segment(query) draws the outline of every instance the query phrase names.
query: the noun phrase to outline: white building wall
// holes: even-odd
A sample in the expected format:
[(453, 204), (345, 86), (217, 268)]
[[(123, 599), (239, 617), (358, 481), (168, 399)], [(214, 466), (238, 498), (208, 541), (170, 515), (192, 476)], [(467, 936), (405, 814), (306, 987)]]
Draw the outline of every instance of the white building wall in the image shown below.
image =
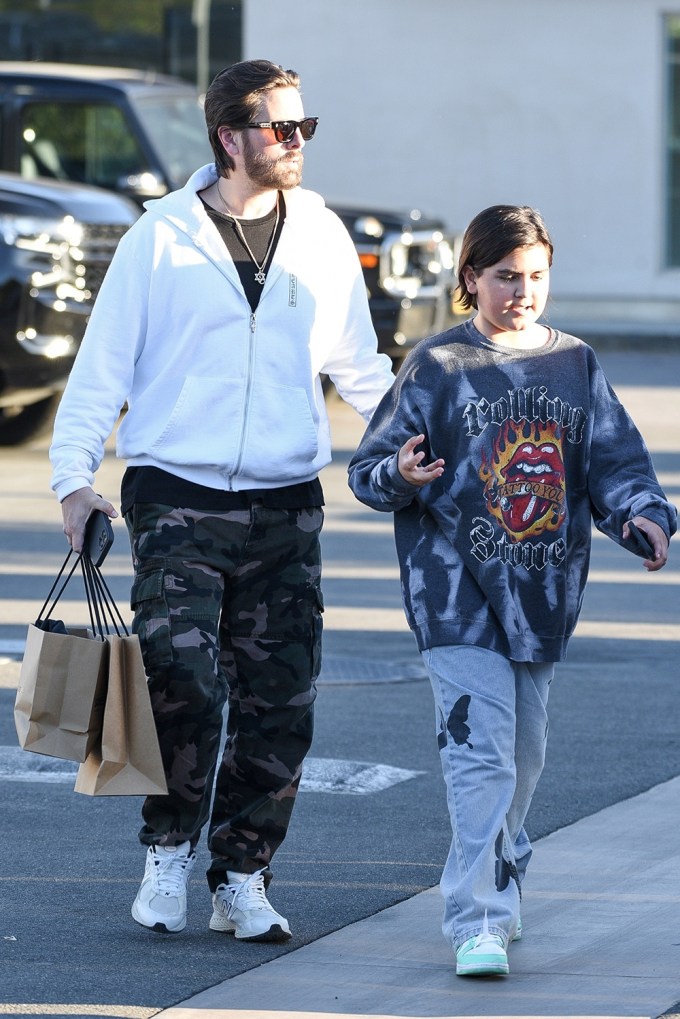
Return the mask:
[(556, 307), (575, 316), (667, 323), (680, 321), (680, 271), (663, 267), (665, 69), (663, 15), (680, 12), (680, 0), (267, 0), (244, 0), (244, 58), (266, 57), (301, 72), (306, 112), (321, 116), (318, 134), (307, 150), (305, 183), (331, 199), (372, 203), (377, 207), (418, 208), (443, 217), (452, 230), (462, 230), (475, 213), (498, 202), (536, 205), (543, 214), (557, 247), (552, 282)]

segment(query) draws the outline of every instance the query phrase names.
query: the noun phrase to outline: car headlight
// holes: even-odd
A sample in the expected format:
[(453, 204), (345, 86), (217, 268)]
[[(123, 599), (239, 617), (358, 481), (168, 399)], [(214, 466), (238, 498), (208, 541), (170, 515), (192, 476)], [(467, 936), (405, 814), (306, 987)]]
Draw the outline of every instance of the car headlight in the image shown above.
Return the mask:
[(66, 216), (61, 219), (51, 219), (27, 215), (1, 213), (0, 218), (0, 238), (10, 247), (23, 254), (24, 268), (28, 272), (31, 286), (42, 291), (52, 288), (56, 300), (71, 300), (80, 304), (92, 297), (85, 284), (84, 254), (81, 246), (84, 235), (84, 227), (71, 216)]
[(51, 254), (55, 248), (65, 244), (69, 247), (77, 247), (82, 243), (83, 227), (71, 215), (59, 220), (18, 214), (0, 213), (0, 235), (6, 244), (22, 248)]

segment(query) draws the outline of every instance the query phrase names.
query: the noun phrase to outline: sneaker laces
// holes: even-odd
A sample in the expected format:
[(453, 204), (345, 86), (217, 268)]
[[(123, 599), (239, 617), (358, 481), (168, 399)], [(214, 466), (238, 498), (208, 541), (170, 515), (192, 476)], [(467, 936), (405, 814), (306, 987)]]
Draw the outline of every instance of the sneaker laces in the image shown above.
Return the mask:
[(155, 851), (152, 856), (153, 868), (151, 876), (153, 888), (156, 893), (169, 897), (178, 897), (185, 891), (188, 874), (193, 863), (193, 851), (183, 852), (177, 851), (172, 854), (164, 853), (160, 855)]
[(499, 935), (490, 934), (488, 923), (488, 911), (485, 910), (483, 925), (482, 930), (479, 935), (476, 935), (474, 947), (475, 949), (486, 943), (490, 942), (497, 946), (502, 945), (502, 940)]
[(263, 870), (259, 870), (237, 885), (226, 885), (233, 895), (227, 909), (227, 916), (231, 917), (235, 907), (243, 910), (252, 909), (272, 909), (266, 897), (263, 875)]

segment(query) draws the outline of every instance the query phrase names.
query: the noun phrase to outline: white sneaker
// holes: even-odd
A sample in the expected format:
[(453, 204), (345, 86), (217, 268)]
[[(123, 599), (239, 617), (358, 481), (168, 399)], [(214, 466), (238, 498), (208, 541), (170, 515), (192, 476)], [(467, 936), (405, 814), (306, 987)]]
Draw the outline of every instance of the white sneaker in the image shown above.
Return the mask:
[(227, 874), (229, 883), (219, 885), (213, 896), (213, 913), (209, 925), (211, 930), (234, 933), (235, 937), (241, 940), (263, 942), (276, 942), (288, 940), (291, 936), (290, 928), (286, 919), (275, 911), (266, 898), (262, 869), (251, 875), (233, 872)]
[(192, 851), (190, 842), (186, 841), (175, 847), (150, 846), (147, 853), (144, 877), (131, 909), (133, 918), (140, 924), (157, 932), (174, 933), (185, 929), (187, 916), (187, 902), (186, 887), (189, 876), (196, 860), (196, 853)]

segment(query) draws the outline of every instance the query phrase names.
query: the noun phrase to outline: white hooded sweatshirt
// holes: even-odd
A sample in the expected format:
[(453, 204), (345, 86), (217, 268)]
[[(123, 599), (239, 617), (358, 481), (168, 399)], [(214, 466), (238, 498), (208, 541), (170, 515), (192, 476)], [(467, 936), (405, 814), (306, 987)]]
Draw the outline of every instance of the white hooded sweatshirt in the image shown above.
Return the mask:
[(233, 261), (197, 193), (216, 181), (214, 164), (200, 168), (181, 189), (146, 205), (147, 210), (121, 240), (101, 288), (57, 414), (50, 456), (54, 468), (52, 486), (60, 500), (79, 488), (92, 485), (108, 439), (126, 402), (128, 407), (117, 432), (117, 455), (133, 466), (155, 466), (195, 483), (222, 490), (278, 487), (312, 480), (331, 459), (329, 427), (319, 373), (329, 374), (341, 396), (367, 420), (393, 381), (390, 359), (378, 353), (361, 268), (349, 233), (319, 195), (300, 188), (285, 192), (286, 218), (256, 312), (252, 313)]

